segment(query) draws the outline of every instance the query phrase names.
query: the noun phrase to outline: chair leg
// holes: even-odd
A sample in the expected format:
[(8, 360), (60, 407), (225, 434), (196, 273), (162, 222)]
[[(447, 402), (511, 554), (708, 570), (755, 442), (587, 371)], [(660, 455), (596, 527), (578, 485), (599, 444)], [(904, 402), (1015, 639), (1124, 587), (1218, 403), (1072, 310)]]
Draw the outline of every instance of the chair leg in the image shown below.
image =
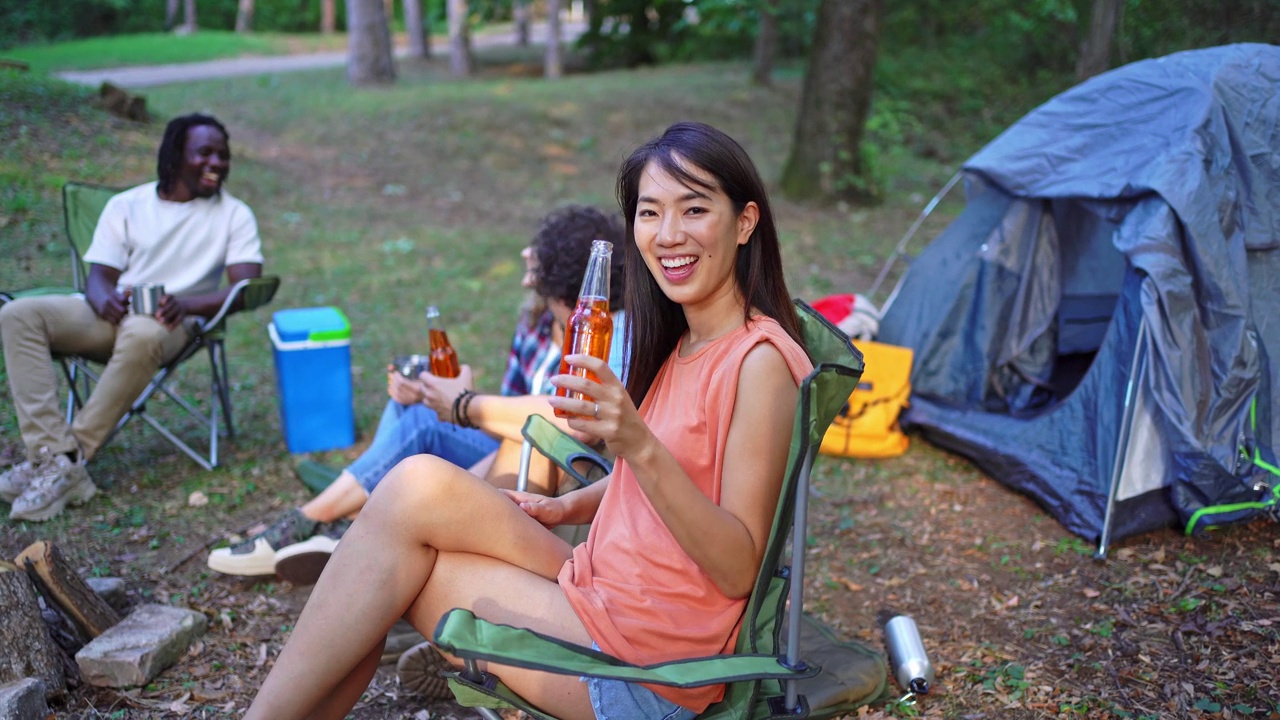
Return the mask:
[(223, 342), (219, 341), (211, 344), (211, 349), (216, 347), (216, 362), (214, 366), (214, 373), (220, 373), (220, 380), (217, 384), (219, 401), (220, 401), (228, 438), (234, 439), (235, 433), (230, 394), (229, 374), (225, 349)]

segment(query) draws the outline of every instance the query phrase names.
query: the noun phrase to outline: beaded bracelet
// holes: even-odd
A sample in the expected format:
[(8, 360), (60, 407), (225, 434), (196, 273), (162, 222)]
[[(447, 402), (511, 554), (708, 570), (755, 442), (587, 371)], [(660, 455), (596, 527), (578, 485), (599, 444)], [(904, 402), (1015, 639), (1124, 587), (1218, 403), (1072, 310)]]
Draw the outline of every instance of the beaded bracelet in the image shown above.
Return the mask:
[(462, 426), (460, 411), (460, 404), (468, 395), (473, 394), (471, 390), (465, 390), (457, 396), (456, 396), (452, 403), (450, 421), (456, 425)]
[(472, 401), (476, 396), (476, 393), (467, 390), (466, 397), (461, 404), (460, 411), (462, 423), (462, 427), (469, 428), (474, 428), (475, 426), (469, 415), (469, 408)]

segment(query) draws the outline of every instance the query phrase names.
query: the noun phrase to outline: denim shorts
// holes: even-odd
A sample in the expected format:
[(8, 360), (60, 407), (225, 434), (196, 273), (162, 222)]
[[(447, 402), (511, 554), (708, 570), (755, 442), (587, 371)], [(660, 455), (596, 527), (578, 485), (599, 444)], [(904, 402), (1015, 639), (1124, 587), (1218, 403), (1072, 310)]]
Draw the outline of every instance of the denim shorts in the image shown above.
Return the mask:
[[(670, 702), (638, 683), (593, 677), (586, 677), (590, 701), (597, 720), (691, 720), (697, 716), (693, 711)], [(598, 651), (598, 647), (593, 641), (592, 647)]]

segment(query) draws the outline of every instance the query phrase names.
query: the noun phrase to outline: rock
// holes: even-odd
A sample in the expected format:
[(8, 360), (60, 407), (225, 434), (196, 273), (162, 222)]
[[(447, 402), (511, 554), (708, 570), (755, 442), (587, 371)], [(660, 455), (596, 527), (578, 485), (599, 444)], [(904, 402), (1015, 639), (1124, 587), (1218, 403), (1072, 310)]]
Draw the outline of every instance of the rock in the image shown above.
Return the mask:
[(111, 113), (123, 118), (140, 122), (146, 122), (150, 119), (146, 106), (146, 100), (144, 96), (134, 95), (124, 89), (109, 82), (103, 82), (100, 88), (100, 101), (104, 109)]
[(205, 633), (207, 622), (203, 614), (179, 608), (152, 604), (138, 606), (131, 614), (87, 644), (76, 654), (75, 658), (85, 682), (94, 686), (117, 687), (143, 686), (176, 661), (193, 641)]
[(90, 577), (85, 579), (90, 588), (107, 602), (116, 611), (123, 613), (127, 610), (127, 599), (125, 582), (122, 578), (110, 577)]
[(45, 720), (51, 715), (45, 700), (45, 687), (42, 681), (32, 678), (26, 678), (0, 686), (0, 720)]

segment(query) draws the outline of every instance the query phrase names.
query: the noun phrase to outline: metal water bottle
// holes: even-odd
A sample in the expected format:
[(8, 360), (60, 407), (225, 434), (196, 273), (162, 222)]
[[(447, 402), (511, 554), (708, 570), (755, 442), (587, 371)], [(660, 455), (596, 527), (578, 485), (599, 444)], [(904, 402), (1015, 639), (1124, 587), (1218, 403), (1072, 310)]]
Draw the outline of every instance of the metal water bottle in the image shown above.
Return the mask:
[(934, 679), (934, 670), (928, 658), (916, 624), (911, 617), (904, 615), (897, 615), (885, 624), (886, 641), (894, 674), (899, 685), (905, 690), (918, 695), (927, 694)]

